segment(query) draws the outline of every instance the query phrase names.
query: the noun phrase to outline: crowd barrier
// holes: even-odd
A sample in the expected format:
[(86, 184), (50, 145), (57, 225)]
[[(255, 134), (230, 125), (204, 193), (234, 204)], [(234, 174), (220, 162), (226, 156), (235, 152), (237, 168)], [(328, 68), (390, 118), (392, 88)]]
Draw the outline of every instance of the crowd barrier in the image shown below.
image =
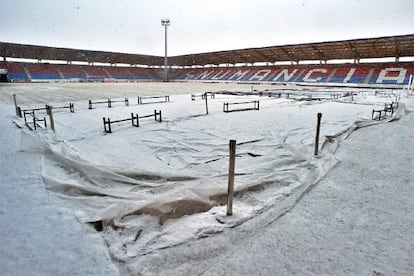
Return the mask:
[(213, 99), (215, 98), (215, 93), (213, 92), (206, 92), (198, 95), (196, 94), (191, 94), (191, 100), (193, 101), (197, 99), (195, 98), (199, 98), (204, 99), (209, 95), (210, 95), (210, 98)]
[(93, 109), (93, 105), (102, 104), (107, 104), (108, 108), (110, 108), (112, 107), (112, 103), (124, 102), (125, 104), (125, 106), (129, 106), (129, 102), (128, 98), (127, 98), (120, 100), (112, 100), (108, 98), (107, 100), (101, 101), (97, 101), (93, 102), (92, 100), (89, 100), (89, 108), (87, 109)]
[[(227, 112), (242, 111), (255, 110), (259, 110), (259, 101), (258, 101), (254, 100), (256, 101), (237, 102), (229, 103), (227, 102), (223, 103), (223, 112), (229, 113)], [(228, 109), (232, 106), (240, 106), (240, 108)], [(254, 104), (253, 105), (253, 106), (250, 105)]]
[[(23, 110), (22, 110), (25, 122), (25, 125), (31, 130), (37, 130), (37, 129), (42, 127), (39, 123), (39, 122), (43, 122), (44, 124), (44, 128), (47, 128), (47, 122), (45, 117), (41, 118), (36, 117), (35, 111), (38, 110), (45, 110), (42, 108), (37, 109)], [(27, 118), (29, 114), (33, 118), (30, 120)]]
[[(165, 102), (169, 102), (170, 100), (169, 94), (165, 96), (139, 96), (138, 99), (138, 104), (144, 104), (144, 100), (150, 100), (150, 102), (145, 102), (148, 103), (154, 103)], [(163, 100), (158, 100), (152, 101), (155, 99), (165, 99)]]
[(372, 120), (379, 120), (384, 119), (388, 116), (390, 115), (392, 116), (397, 108), (398, 108), (398, 102), (393, 102), (391, 103), (386, 103), (384, 104), (384, 108), (380, 110), (377, 110), (373, 109), (372, 112)]
[(154, 114), (140, 116), (136, 114), (131, 113), (131, 117), (129, 118), (111, 121), (110, 118), (107, 118), (103, 117), (104, 131), (106, 133), (112, 133), (112, 129), (111, 125), (114, 124), (123, 122), (127, 121), (131, 121), (132, 125), (132, 126), (139, 127), (139, 119), (154, 117), (155, 121), (162, 122), (162, 118), (161, 109), (160, 111), (154, 110)]

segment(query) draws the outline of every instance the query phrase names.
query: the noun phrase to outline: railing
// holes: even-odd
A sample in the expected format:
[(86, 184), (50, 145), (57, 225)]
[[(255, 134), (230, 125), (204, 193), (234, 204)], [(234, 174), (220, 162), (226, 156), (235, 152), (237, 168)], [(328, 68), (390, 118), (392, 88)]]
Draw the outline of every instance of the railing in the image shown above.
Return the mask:
[(195, 98), (199, 98), (204, 99), (209, 95), (210, 95), (210, 98), (213, 99), (215, 98), (215, 93), (213, 92), (206, 92), (198, 95), (196, 94), (191, 94), (191, 100), (193, 100), (193, 101), (197, 99)]
[(160, 99), (165, 99), (160, 101), (159, 100), (147, 102), (145, 103), (154, 103), (165, 102), (169, 102), (170, 100), (169, 94), (165, 96), (139, 96), (138, 99), (138, 104), (144, 104), (143, 100), (147, 100)]
[[(259, 101), (255, 101), (257, 100), (253, 101), (240, 102), (228, 103), (223, 103), (223, 112), (228, 112), (241, 111), (255, 110), (259, 110)], [(239, 108), (235, 108), (230, 110), (229, 107), (233, 106), (242, 106)], [(250, 105), (254, 104), (253, 105), (253, 106)]]
[(93, 102), (92, 100), (89, 100), (89, 108), (87, 109), (93, 109), (93, 105), (102, 104), (107, 104), (108, 106), (108, 108), (110, 108), (112, 107), (112, 103), (124, 102), (126, 106), (129, 106), (129, 102), (128, 98), (126, 98), (122, 100), (112, 100), (108, 98), (107, 100), (101, 101), (97, 101)]
[(162, 118), (161, 109), (160, 111), (154, 110), (154, 114), (140, 116), (136, 114), (131, 113), (131, 117), (129, 118), (111, 121), (110, 118), (107, 118), (103, 117), (104, 131), (106, 133), (112, 133), (112, 129), (111, 125), (117, 123), (119, 123), (127, 121), (131, 121), (132, 125), (132, 126), (139, 127), (139, 119), (154, 117), (155, 121), (162, 122)]

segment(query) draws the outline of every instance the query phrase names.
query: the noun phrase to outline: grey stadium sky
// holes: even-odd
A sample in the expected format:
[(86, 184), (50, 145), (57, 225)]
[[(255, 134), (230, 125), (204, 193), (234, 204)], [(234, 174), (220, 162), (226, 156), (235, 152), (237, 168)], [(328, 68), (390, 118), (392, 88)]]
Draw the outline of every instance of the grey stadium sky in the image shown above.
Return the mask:
[(175, 55), (279, 45), (409, 34), (413, 33), (414, 27), (413, 13), (414, 9), (414, 0), (249, 0), (112, 0), (0, 0), (0, 41), (7, 42), (69, 48), (157, 55), (164, 55), (164, 29), (161, 25), (160, 18), (169, 18), (172, 24), (168, 29), (168, 55)]

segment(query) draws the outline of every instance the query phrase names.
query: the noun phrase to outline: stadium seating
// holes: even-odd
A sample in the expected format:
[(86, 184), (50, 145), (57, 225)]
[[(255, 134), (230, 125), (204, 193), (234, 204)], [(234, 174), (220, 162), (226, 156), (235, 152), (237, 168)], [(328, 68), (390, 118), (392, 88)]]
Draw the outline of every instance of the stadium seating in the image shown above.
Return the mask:
[(369, 84), (394, 84), (404, 82), (404, 84), (408, 84), (409, 76), (414, 74), (414, 64), (407, 64), (406, 66), (402, 67), (398, 65), (391, 66), (389, 65), (383, 64), (375, 67), (372, 76), (369, 81)]
[(89, 81), (104, 81), (105, 79), (109, 78), (109, 76), (104, 67), (100, 66), (82, 66), (82, 70), (84, 71), (86, 75), (86, 79)]
[(8, 72), (9, 77), (11, 81), (28, 81), (29, 79), (22, 64), (21, 63), (17, 63), (1, 62), (0, 64), (0, 68), (2, 69), (6, 69)]
[(109, 74), (111, 78), (119, 80), (131, 80), (132, 78), (132, 77), (129, 72), (127, 67), (107, 67), (106, 70)]
[(354, 64), (356, 65), (342, 65), (338, 67), (330, 81), (330, 82), (337, 83), (353, 83), (357, 84), (357, 83), (361, 84), (365, 83), (370, 71), (372, 67), (369, 65), (358, 65)]
[(31, 75), (31, 77), (32, 81), (39, 80), (57, 80), (62, 79), (61, 76), (54, 65), (38, 63), (39, 64), (27, 64), (27, 67)]
[(328, 79), (332, 73), (335, 68), (332, 66), (322, 66), (324, 65), (317, 66), (311, 65), (313, 66), (307, 66), (304, 70), (299, 76), (296, 80), (296, 82), (304, 82), (319, 83), (319, 82), (323, 83), (327, 82)]
[(65, 79), (80, 80), (84, 80), (86, 79), (86, 75), (81, 66), (73, 65), (59, 65), (57, 68), (62, 74), (64, 78)]
[(157, 73), (156, 69), (144, 68), (134, 67), (130, 67), (129, 70), (133, 80), (144, 81), (160, 81), (162, 80), (161, 76)]
[(254, 67), (250, 66), (236, 67), (195, 68), (181, 70), (181, 72), (176, 75), (175, 79), (183, 81), (227, 81), (252, 83), (257, 82), (278, 83), (282, 82), (315, 83), (338, 83), (369, 84), (408, 84), (409, 74), (413, 74), (414, 66), (412, 63), (401, 63), (399, 64), (391, 63), (385, 64), (349, 64), (311, 65), (277, 66), (266, 66)]
[[(414, 76), (414, 63), (383, 63), (381, 64), (341, 64), (307, 65), (260, 66), (218, 67), (174, 69), (170, 71), (169, 77), (171, 81), (229, 82), (246, 83), (284, 83), (288, 82), (303, 83), (371, 84), (408, 84), (410, 74)], [(37, 81), (42, 80), (57, 81), (61, 79), (75, 81), (162, 81), (163, 72), (162, 68), (125, 67), (54, 64), (41, 64), (0, 62), (0, 68), (7, 69), (11, 81)]]
[(160, 76), (159, 71), (158, 69), (154, 69), (148, 68), (149, 69), (145, 69), (145, 70), (147, 74), (151, 79), (151, 80), (156, 81), (161, 81), (162, 79), (161, 74)]

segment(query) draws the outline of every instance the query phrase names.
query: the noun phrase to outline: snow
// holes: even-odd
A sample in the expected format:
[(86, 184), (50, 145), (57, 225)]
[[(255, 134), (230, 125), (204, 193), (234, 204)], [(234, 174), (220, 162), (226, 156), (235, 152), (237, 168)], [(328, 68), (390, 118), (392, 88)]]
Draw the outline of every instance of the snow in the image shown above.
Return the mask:
[[(414, 151), (412, 147), (414, 99), (406, 97), (402, 90), (380, 90), (364, 89), (222, 84), (180, 83), (142, 83), (138, 84), (17, 84), (0, 86), (2, 137), (1, 179), (0, 240), (1, 244), (0, 267), (1, 274), (77, 274), (82, 275), (151, 274), (246, 274), (408, 274), (414, 269), (413, 162)], [(13, 94), (17, 94), (18, 104), (25, 108), (52, 105), (59, 106), (74, 102), (76, 113), (60, 110), (54, 112), (56, 132), (47, 129), (31, 133), (24, 125), (24, 121), (14, 115)], [(235, 195), (232, 216), (226, 216), (228, 145), (230, 139), (237, 140)], [(112, 134), (104, 133), (102, 116), (113, 120), (129, 118), (132, 113), (142, 115), (153, 114), (154, 109), (162, 111), (163, 122), (159, 123), (152, 118), (141, 119), (138, 129), (127, 122), (112, 125)], [(252, 92), (253, 88), (264, 92), (264, 96), (217, 94), (215, 99), (208, 98), (209, 115), (205, 115), (205, 100), (191, 101), (190, 93), (199, 94), (208, 91), (235, 91)], [(223, 103), (260, 100), (260, 110), (223, 113)], [(399, 99), (399, 109), (384, 121), (371, 120), (371, 111)], [(88, 100), (119, 99), (129, 98), (130, 106), (115, 102), (111, 109), (102, 104), (88, 110)], [(322, 112), (320, 153), (317, 157), (313, 155), (317, 112)], [(137, 105), (137, 96), (170, 95), (170, 101)], [(268, 90), (290, 93), (289, 97), (267, 97)], [(329, 100), (331, 92), (347, 96), (335, 101)], [(304, 101), (311, 94), (324, 100)]]

